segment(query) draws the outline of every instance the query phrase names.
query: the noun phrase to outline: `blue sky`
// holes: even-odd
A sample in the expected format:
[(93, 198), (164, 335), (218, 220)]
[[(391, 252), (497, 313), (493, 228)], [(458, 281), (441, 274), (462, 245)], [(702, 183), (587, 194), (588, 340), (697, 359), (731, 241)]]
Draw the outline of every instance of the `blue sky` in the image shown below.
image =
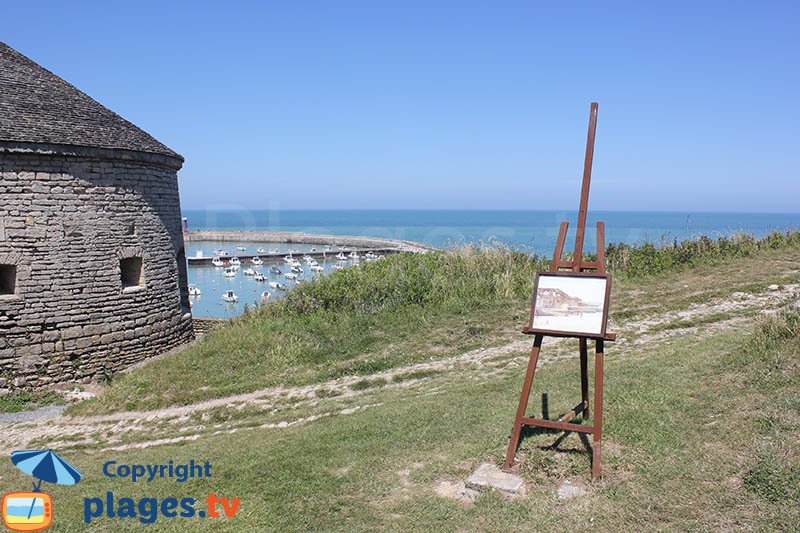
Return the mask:
[(579, 3), (430, 1), (208, 2), (33, 2), (0, 0), (0, 38), (144, 129), (187, 158), (179, 177), (184, 208), (340, 208), (573, 209), (577, 202), (590, 101), (598, 100), (600, 107), (591, 207), (596, 209), (637, 210), (800, 212), (800, 107), (797, 100), (800, 72), (800, 2), (681, 2)]

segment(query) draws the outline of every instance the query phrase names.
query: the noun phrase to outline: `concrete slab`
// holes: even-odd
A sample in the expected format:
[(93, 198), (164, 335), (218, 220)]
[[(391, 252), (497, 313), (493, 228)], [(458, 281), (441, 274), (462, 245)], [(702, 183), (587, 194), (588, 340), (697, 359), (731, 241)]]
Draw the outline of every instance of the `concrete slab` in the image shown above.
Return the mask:
[(470, 489), (477, 490), (484, 490), (492, 488), (512, 496), (519, 496), (525, 494), (526, 488), (523, 479), (516, 475), (504, 472), (495, 465), (488, 463), (483, 463), (466, 479), (465, 486)]

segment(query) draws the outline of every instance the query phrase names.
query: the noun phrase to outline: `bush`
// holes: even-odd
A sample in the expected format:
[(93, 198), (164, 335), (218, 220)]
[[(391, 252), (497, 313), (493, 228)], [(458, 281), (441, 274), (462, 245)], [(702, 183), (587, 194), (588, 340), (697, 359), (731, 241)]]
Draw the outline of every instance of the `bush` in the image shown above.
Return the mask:
[(612, 243), (607, 248), (606, 256), (607, 268), (611, 271), (634, 277), (646, 276), (692, 266), (701, 262), (711, 262), (716, 260), (739, 257), (750, 257), (762, 250), (777, 249), (800, 246), (800, 231), (782, 233), (777, 231), (759, 240), (747, 234), (736, 234), (730, 237), (722, 237), (715, 240), (702, 236), (697, 239), (678, 242), (674, 240), (671, 244), (662, 242), (661, 247), (650, 242), (639, 245), (630, 245), (622, 243)]

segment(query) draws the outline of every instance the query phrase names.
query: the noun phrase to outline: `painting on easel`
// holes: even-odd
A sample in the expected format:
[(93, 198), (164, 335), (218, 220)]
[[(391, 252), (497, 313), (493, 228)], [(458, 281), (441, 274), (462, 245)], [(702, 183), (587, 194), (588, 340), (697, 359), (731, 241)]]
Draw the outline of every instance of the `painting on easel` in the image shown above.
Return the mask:
[[(606, 331), (610, 296), (611, 278), (605, 271), (604, 223), (597, 221), (596, 260), (587, 260), (583, 253), (598, 105), (594, 101), (591, 105), (574, 252), (570, 260), (562, 259), (568, 227), (567, 221), (561, 223), (549, 272), (538, 272), (535, 282), (529, 323), (521, 332), (535, 335), (504, 463), (504, 469), (509, 470), (514, 463), (523, 428), (531, 426), (574, 433), (592, 435), (592, 478), (600, 478), (601, 468), (603, 425), (603, 367), (605, 342), (615, 340), (616, 334)], [(581, 402), (556, 420), (525, 416), (544, 336), (575, 337), (579, 339), (581, 382)], [(593, 340), (595, 345), (594, 399), (590, 426), (585, 423), (590, 417), (588, 358), (588, 340)], [(572, 422), (578, 415), (580, 423)]]
[(533, 296), (531, 320), (526, 331), (567, 336), (604, 337), (608, 312), (608, 306), (611, 282), (608, 275), (602, 274), (541, 272), (537, 274)]

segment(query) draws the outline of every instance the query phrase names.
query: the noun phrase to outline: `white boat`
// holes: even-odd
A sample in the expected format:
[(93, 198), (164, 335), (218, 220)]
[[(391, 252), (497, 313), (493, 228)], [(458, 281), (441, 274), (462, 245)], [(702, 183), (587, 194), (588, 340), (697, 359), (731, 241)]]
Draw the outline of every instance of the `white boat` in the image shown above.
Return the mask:
[(275, 254), (279, 253), (277, 248), (270, 248), (269, 251), (270, 254)]
[(228, 290), (223, 294), (221, 298), (225, 301), (229, 303), (234, 303), (238, 302), (238, 297), (234, 292), (233, 290)]
[(200, 296), (201, 292), (199, 288), (195, 285), (189, 285), (188, 288), (188, 292), (190, 296)]
[(271, 266), (270, 268), (270, 272), (277, 275), (279, 275), (283, 272), (280, 269), (275, 266)]
[(224, 271), (224, 276), (227, 277), (234, 277), (236, 274), (236, 269), (232, 268), (226, 268)]
[(311, 252), (315, 252), (317, 251), (316, 247), (312, 247), (310, 250)]
[(295, 260), (290, 253), (289, 255), (285, 256), (283, 260), (284, 260), (285, 263), (291, 263)]
[(262, 254), (266, 253), (266, 250), (263, 248), (259, 247), (257, 250), (257, 253)]
[(234, 256), (229, 260), (230, 265), (234, 265), (238, 266), (241, 265), (241, 260), (240, 262), (239, 258)]
[(254, 281), (261, 282), (267, 281), (264, 275), (260, 272), (256, 272), (254, 275)]
[(216, 255), (217, 255), (220, 257), (230, 257), (230, 253), (221, 249), (215, 251)]
[(297, 266), (293, 266), (291, 269), (292, 272), (298, 274), (304, 274), (304, 272), (302, 268), (298, 265)]
[(347, 260), (347, 256), (342, 252), (339, 252), (336, 257), (337, 259), (342, 260)]
[(216, 257), (212, 259), (212, 265), (214, 265), (216, 267), (222, 267), (226, 264), (218, 257)]
[(324, 268), (321, 266), (315, 264), (310, 267), (311, 272), (315, 272), (319, 273), (324, 272)]
[(292, 261), (288, 263), (292, 269), (301, 268), (301, 264), (300, 262), (296, 260), (292, 260)]
[(297, 275), (296, 274), (292, 272), (289, 272), (284, 275), (286, 279), (288, 279), (294, 281), (297, 279)]
[(245, 251), (246, 249), (246, 247), (240, 245), (240, 246), (235, 247), (237, 248), (237, 250), (241, 251)]
[(361, 257), (359, 255), (356, 251), (352, 251), (349, 255), (350, 259), (357, 260)]
[(307, 255), (305, 255), (304, 254), (303, 259), (306, 263), (309, 263), (314, 260), (311, 256)]
[(287, 288), (286, 286), (280, 283), (276, 282), (269, 282), (269, 286), (272, 288), (285, 291)]
[(256, 272), (252, 268), (248, 268), (242, 271), (245, 276), (254, 276)]
[(252, 264), (257, 265), (263, 265), (264, 262), (257, 256), (255, 256), (251, 261)]

